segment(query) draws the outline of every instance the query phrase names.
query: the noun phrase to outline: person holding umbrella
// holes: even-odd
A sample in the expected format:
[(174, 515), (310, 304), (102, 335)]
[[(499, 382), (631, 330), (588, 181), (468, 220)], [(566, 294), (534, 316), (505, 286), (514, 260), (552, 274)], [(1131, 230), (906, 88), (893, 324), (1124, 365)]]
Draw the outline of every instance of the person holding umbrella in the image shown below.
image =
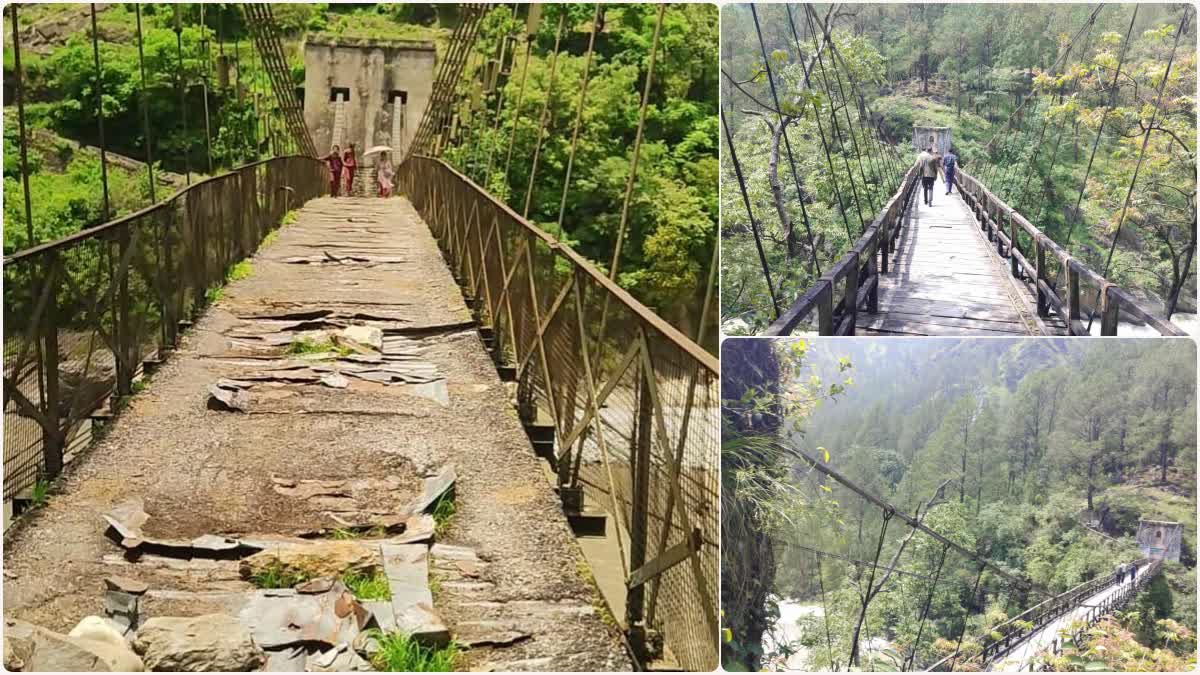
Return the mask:
[(394, 187), (394, 168), (391, 162), (389, 153), (390, 147), (381, 145), (372, 147), (364, 153), (364, 158), (373, 154), (380, 155), (376, 161), (376, 179), (380, 198), (389, 198)]

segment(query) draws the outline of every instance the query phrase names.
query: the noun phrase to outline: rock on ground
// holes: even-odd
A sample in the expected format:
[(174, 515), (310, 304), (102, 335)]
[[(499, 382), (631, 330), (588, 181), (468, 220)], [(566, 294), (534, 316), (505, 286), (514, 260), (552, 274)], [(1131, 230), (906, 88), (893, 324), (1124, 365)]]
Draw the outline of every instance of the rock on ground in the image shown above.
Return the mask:
[(140, 672), (145, 670), (143, 662), (114, 630), (109, 634), (103, 631), (90, 630), (84, 631), (78, 636), (63, 635), (26, 622), (11, 619), (5, 621), (4, 640), (4, 668), (10, 671), (71, 672)]
[(256, 670), (266, 663), (265, 653), (254, 641), (249, 632), (232, 617), (216, 614), (186, 618), (156, 617), (146, 621), (138, 631), (133, 643), (134, 650), (141, 655), (147, 667), (154, 671), (199, 672), (205, 671), (240, 672)]
[(351, 540), (336, 540), (322, 541), (318, 540), (302, 547), (270, 549), (254, 554), (241, 562), (240, 571), (243, 577), (247, 578), (273, 570), (308, 579), (323, 577), (340, 577), (348, 571), (363, 572), (377, 567), (381, 564), (378, 546), (370, 546)]

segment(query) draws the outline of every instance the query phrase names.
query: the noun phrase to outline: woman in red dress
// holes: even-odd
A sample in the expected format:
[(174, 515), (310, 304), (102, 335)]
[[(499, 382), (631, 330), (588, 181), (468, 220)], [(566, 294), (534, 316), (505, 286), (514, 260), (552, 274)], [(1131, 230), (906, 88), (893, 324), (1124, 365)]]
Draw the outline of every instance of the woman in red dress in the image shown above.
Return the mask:
[(329, 167), (331, 177), (330, 184), (331, 196), (338, 197), (341, 183), (342, 165), (342, 156), (338, 145), (334, 145), (330, 153), (320, 159), (327, 162)]
[(349, 148), (345, 152), (342, 159), (346, 181), (344, 194), (351, 197), (354, 183), (354, 177), (357, 166), (356, 149), (354, 144), (350, 144)]

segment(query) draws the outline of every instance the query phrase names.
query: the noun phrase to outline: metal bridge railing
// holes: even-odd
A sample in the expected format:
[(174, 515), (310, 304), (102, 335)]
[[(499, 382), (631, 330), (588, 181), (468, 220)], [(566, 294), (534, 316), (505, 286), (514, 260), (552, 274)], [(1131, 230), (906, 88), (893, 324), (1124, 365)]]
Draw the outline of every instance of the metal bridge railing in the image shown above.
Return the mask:
[[(968, 173), (960, 169), (957, 173), (957, 182), (961, 193), (987, 235), (989, 241), (995, 241), (997, 254), (1010, 261), (1010, 273), (1036, 295), (1038, 316), (1047, 317), (1051, 309), (1066, 322), (1070, 336), (1086, 336), (1090, 334), (1082, 321), (1081, 286), (1089, 286), (1099, 298), (1102, 336), (1116, 336), (1121, 312), (1144, 322), (1164, 336), (1181, 336), (1187, 334), (1168, 320), (1145, 308), (1131, 295), (1090, 269), (1047, 236)], [(1056, 282), (1061, 276), (1064, 291), (1061, 296)], [(1032, 250), (1033, 260), (1028, 257)]]
[(258, 161), (195, 183), (156, 204), (104, 224), (4, 257), (4, 497), (7, 501), (33, 485), (40, 478), (51, 479), (61, 471), (65, 454), (90, 441), (87, 424), (92, 417), (110, 415), (120, 397), (132, 393), (134, 379), (145, 363), (153, 363), (175, 344), (179, 329), (207, 304), (207, 290), (222, 283), (230, 266), (253, 253), (266, 234), (280, 223), (286, 211), (324, 193), (327, 183), (324, 165), (310, 157), (290, 156)]
[[(987, 629), (988, 635), (984, 637), (981, 658), (981, 663), (990, 664), (1002, 658), (1033, 635), (1055, 620), (1079, 607), (1085, 599), (1117, 584), (1117, 575), (1114, 573), (1087, 581), (1044, 601), (1001, 623)], [(1085, 622), (1090, 625), (1106, 614), (1121, 606), (1150, 580), (1161, 568), (1161, 560), (1154, 560), (1142, 567), (1146, 560), (1138, 564), (1142, 569), (1133, 583), (1127, 584), (1126, 588), (1095, 606), (1089, 608)], [(956, 662), (965, 660), (962, 654), (953, 652), (927, 668), (925, 672), (945, 672), (953, 670)], [(997, 640), (990, 635), (996, 633), (1002, 634)], [(1055, 644), (1060, 648), (1060, 641), (1056, 639)]]
[(917, 166), (915, 163), (904, 175), (900, 187), (846, 254), (766, 329), (765, 336), (791, 335), (815, 310), (817, 314), (817, 328), (820, 335), (853, 335), (859, 306), (864, 306), (868, 312), (877, 312), (879, 275), (887, 273), (909, 210), (909, 206), (917, 184)]
[(634, 633), (643, 625), (661, 630), (665, 642), (685, 670), (708, 670), (716, 666), (719, 508), (719, 372), (717, 359), (638, 302), (580, 255), (550, 237), (442, 160), (413, 155), (398, 168), (399, 184), (440, 244), (481, 324), (491, 328), (499, 358), (516, 367), (519, 408), (527, 423), (540, 414), (553, 424), (556, 449), (553, 463), (564, 500), (577, 489), (605, 507), (617, 523), (627, 589), (626, 623)]

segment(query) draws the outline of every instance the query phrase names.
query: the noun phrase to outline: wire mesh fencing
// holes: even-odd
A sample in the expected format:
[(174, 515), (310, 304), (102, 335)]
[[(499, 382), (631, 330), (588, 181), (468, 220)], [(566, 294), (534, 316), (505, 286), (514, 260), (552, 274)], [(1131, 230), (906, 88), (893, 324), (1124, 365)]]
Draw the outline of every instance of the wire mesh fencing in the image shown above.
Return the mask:
[(548, 417), (556, 435), (554, 467), (565, 503), (576, 492), (603, 506), (616, 521), (627, 589), (625, 622), (634, 631), (643, 626), (657, 631), (684, 670), (708, 670), (716, 667), (719, 512), (719, 373), (716, 359), (633, 298), (582, 257), (543, 232), (441, 160), (414, 155), (398, 171), (399, 184), (430, 227), (482, 325), (492, 327), (498, 358), (516, 367), (519, 405), (525, 421)]
[(41, 480), (53, 478), (61, 471), (65, 456), (88, 442), (91, 419), (111, 415), (121, 397), (130, 394), (145, 364), (157, 362), (176, 342), (180, 330), (208, 303), (210, 290), (223, 284), (228, 268), (253, 253), (268, 232), (280, 224), (286, 212), (325, 192), (326, 184), (323, 164), (308, 157), (285, 156), (252, 163), (191, 185), (163, 201), (112, 221), (4, 258), (4, 499), (19, 497)]

